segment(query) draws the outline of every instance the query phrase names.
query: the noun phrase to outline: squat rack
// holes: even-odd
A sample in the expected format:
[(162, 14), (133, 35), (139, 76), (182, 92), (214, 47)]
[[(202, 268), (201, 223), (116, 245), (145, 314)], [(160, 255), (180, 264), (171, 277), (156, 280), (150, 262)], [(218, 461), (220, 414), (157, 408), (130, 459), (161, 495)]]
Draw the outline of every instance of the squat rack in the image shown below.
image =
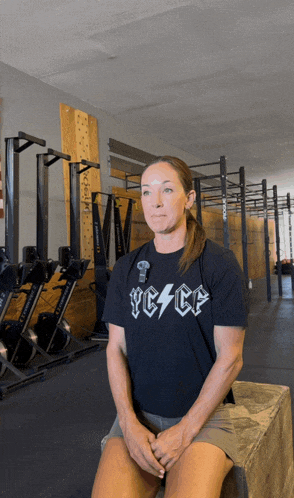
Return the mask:
[[(282, 269), (280, 253), (280, 238), (279, 217), (281, 210), (285, 209), (290, 204), (290, 199), (288, 203), (281, 197), (278, 197), (277, 187), (275, 184), (272, 189), (267, 189), (267, 183), (265, 179), (261, 183), (251, 184), (250, 187), (255, 187), (262, 186), (261, 190), (254, 190), (248, 194), (252, 197), (246, 201), (249, 206), (249, 212), (250, 216), (254, 215), (259, 217), (263, 215), (264, 221), (265, 253), (266, 262), (267, 290), (267, 295), (268, 301), (271, 301), (270, 273), (269, 258), (270, 253), (269, 244), (268, 219), (275, 219), (275, 231), (276, 247), (277, 263), (278, 285), (279, 296), (282, 297)], [(267, 193), (273, 190), (273, 198), (269, 197)], [(294, 275), (292, 278), (292, 287), (294, 290)], [(293, 274), (293, 268), (291, 263), (291, 274)]]
[[(224, 231), (223, 240), (225, 248), (230, 248), (228, 217), (228, 211), (232, 209), (238, 211), (236, 204), (240, 201), (241, 208), (240, 208), (242, 224), (242, 242), (243, 270), (247, 286), (249, 281), (248, 268), (247, 237), (246, 214), (246, 184), (244, 167), (241, 167), (238, 172), (227, 172), (226, 157), (221, 156), (219, 161), (190, 166), (190, 169), (215, 165), (220, 165), (220, 173), (212, 175), (200, 175), (194, 178), (194, 188), (196, 192), (197, 220), (202, 225), (202, 216), (201, 193), (221, 190), (221, 193), (210, 197), (204, 200), (205, 205), (212, 206), (212, 205), (220, 207), (220, 203), (214, 202), (221, 200), (223, 217)], [(215, 179), (219, 180), (220, 184), (218, 185), (201, 188), (201, 182)], [(239, 184), (228, 180), (228, 175), (239, 175)], [(236, 194), (231, 192), (232, 189), (239, 189)]]

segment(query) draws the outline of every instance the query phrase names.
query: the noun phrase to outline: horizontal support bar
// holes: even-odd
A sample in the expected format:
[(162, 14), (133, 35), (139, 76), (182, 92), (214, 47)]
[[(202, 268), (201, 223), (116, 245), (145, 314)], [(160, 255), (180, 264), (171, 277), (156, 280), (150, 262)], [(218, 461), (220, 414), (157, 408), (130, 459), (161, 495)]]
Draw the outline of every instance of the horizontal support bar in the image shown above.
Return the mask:
[(52, 155), (56, 157), (50, 161), (49, 160), (46, 164), (46, 166), (50, 166), (54, 162), (59, 159), (63, 159), (69, 161), (71, 161), (71, 156), (58, 151), (54, 150), (50, 148), (48, 148), (48, 155)]
[(137, 161), (147, 164), (155, 160), (157, 156), (151, 154), (144, 151), (128, 145), (118, 141), (110, 137), (108, 143), (109, 151), (128, 158)]
[[(29, 145), (36, 144), (44, 147), (45, 145), (46, 147), (46, 141), (42, 139), (32, 136), (20, 131), (19, 133), (18, 131), (18, 138), (20, 139), (27, 140), (29, 143)], [(20, 149), (25, 150), (22, 148), (26, 146), (22, 146), (17, 152), (21, 152)]]
[(204, 163), (202, 164), (189, 166), (189, 168), (201, 167), (213, 165), (217, 165), (220, 164), (220, 161), (216, 161), (218, 162), (206, 163)]
[(83, 159), (81, 162), (81, 164), (86, 166), (93, 167), (97, 169), (100, 169), (100, 164), (98, 163), (93, 162)]

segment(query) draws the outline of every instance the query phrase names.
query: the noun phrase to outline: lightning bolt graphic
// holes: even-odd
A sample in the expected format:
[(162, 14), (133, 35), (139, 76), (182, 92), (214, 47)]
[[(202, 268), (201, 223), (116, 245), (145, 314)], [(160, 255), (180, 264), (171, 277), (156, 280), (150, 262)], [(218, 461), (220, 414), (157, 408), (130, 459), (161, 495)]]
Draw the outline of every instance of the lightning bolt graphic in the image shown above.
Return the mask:
[(164, 311), (168, 305), (174, 297), (174, 295), (169, 295), (170, 292), (174, 284), (166, 284), (165, 288), (164, 288), (159, 297), (157, 301), (157, 304), (162, 304), (162, 305), (158, 319), (161, 317)]

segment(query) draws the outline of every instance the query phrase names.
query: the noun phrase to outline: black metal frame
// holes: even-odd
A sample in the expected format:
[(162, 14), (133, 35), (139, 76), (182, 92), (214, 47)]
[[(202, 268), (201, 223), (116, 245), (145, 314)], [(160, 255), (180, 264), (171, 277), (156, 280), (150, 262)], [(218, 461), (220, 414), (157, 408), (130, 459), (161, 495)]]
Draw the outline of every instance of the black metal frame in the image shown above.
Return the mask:
[[(108, 331), (102, 319), (104, 305), (106, 296), (107, 284), (110, 278), (109, 263), (109, 251), (111, 227), (111, 222), (112, 206), (114, 209), (115, 235), (115, 242), (116, 260), (125, 254), (130, 251), (131, 233), (133, 205), (136, 201), (131, 198), (122, 196), (118, 197), (112, 194), (108, 194), (101, 192), (92, 192), (92, 199), (93, 231), (94, 253), (95, 275), (95, 282), (91, 283), (90, 287), (96, 296), (96, 321), (94, 329), (95, 339), (108, 340)], [(97, 200), (98, 193), (99, 194), (108, 196), (107, 204), (102, 229)], [(129, 200), (128, 205), (124, 228), (122, 226), (119, 205), (120, 198), (125, 198)]]
[(294, 274), (293, 255), (293, 247), (292, 228), (292, 222), (291, 217), (292, 213), (291, 208), (291, 202), (290, 193), (288, 193), (287, 196), (288, 219), (289, 233), (290, 256), (291, 278), (292, 286), (292, 290), (294, 290)]
[[(42, 147), (46, 146), (46, 141), (27, 134), (23, 132), (18, 132), (18, 137), (5, 138), (5, 189), (6, 193), (5, 200), (5, 247), (0, 247), (0, 256), (1, 260), (0, 273), (0, 325), (3, 324), (4, 318), (14, 293), (18, 289), (27, 281), (28, 274), (32, 268), (31, 264), (18, 264), (19, 250), (19, 154), (35, 143)], [(14, 374), (19, 380), (8, 386), (0, 388), (0, 400), (8, 390), (13, 390), (17, 387), (44, 378), (45, 371), (37, 372), (27, 375), (22, 372), (9, 361), (2, 356), (0, 362)], [(25, 140), (24, 144), (20, 146), (20, 140)]]
[(281, 297), (283, 293), (282, 284), (282, 268), (280, 256), (280, 238), (279, 221), (278, 202), (278, 198), (277, 187), (275, 184), (273, 187), (273, 194), (274, 210), (275, 224), (276, 246), (277, 264), (278, 284), (278, 288), (279, 296)]
[(202, 224), (201, 197), (201, 181), (209, 179), (215, 179), (219, 178), (221, 183), (221, 187), (214, 187), (205, 189), (205, 191), (212, 190), (217, 190), (221, 189), (222, 210), (223, 216), (223, 225), (224, 229), (223, 233), (224, 241), (224, 247), (229, 249), (230, 245), (229, 235), (228, 218), (227, 182), (227, 171), (226, 160), (225, 156), (221, 156), (219, 161), (211, 163), (206, 163), (197, 165), (189, 166), (190, 169), (200, 167), (215, 165), (219, 165), (220, 169), (220, 174), (214, 175), (203, 175), (203, 176), (194, 178), (194, 188), (196, 192), (197, 216), (197, 221)]
[[(62, 334), (80, 346), (80, 349), (69, 352), (62, 352), (61, 361), (68, 360), (86, 353), (91, 350), (100, 349), (98, 344), (89, 346), (72, 335), (64, 325), (63, 319), (69, 302), (78, 280), (84, 276), (84, 275), (91, 260), (80, 259), (80, 174), (92, 167), (99, 169), (101, 165), (83, 159), (80, 163), (69, 163), (70, 173), (70, 246), (64, 246), (59, 248), (59, 259), (62, 267), (59, 281), (66, 281), (64, 285), (57, 285), (54, 289), (61, 288), (61, 294), (53, 313), (42, 313), (39, 315), (35, 330), (41, 329), (44, 323), (52, 322), (54, 330), (46, 347), (46, 353), (50, 351), (53, 345), (56, 334)], [(80, 169), (81, 163), (85, 168)], [(64, 348), (68, 343), (66, 341)]]
[(269, 303), (271, 300), (271, 289), (270, 266), (270, 260), (269, 255), (270, 257), (269, 241), (268, 218), (268, 207), (267, 184), (267, 180), (263, 178), (262, 182), (262, 186), (263, 208), (264, 230), (265, 257), (266, 271), (267, 293), (267, 299)]
[(247, 288), (249, 285), (249, 280), (248, 257), (248, 246), (247, 231), (246, 208), (246, 186), (245, 171), (244, 167), (240, 167), (239, 172), (240, 197), (241, 209), (241, 213), (242, 235), (242, 246), (243, 266), (243, 270), (245, 277)]

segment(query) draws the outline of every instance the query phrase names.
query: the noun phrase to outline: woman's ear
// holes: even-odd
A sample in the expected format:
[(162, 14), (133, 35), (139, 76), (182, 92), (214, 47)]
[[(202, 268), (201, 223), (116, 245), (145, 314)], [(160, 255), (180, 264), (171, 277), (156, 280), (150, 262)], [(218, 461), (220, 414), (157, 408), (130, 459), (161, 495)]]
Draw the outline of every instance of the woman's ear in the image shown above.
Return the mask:
[(191, 190), (188, 194), (187, 197), (187, 201), (185, 207), (187, 209), (191, 209), (194, 203), (196, 198), (196, 194), (195, 190)]

